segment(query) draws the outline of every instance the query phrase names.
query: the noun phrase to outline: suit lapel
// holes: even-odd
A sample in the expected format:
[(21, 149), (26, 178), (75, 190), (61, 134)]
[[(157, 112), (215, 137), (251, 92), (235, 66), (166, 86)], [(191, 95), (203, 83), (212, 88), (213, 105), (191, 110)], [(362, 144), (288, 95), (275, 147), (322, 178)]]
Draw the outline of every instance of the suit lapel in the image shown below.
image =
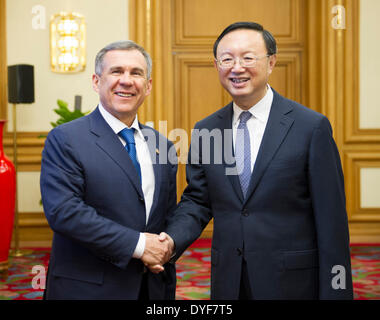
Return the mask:
[(90, 119), (90, 130), (97, 138), (96, 143), (109, 157), (113, 159), (118, 166), (123, 170), (136, 190), (139, 196), (143, 197), (143, 194), (141, 186), (140, 179), (136, 170), (127, 152), (119, 140), (116, 134), (112, 130), (106, 122), (100, 113), (98, 108), (89, 115)]
[(285, 138), (295, 119), (293, 119), (285, 115), (292, 110), (292, 107), (276, 92), (273, 89), (274, 95), (270, 113), (258, 154), (252, 174), (245, 201), (245, 203), (254, 192), (271, 160), (274, 156), (277, 150)]

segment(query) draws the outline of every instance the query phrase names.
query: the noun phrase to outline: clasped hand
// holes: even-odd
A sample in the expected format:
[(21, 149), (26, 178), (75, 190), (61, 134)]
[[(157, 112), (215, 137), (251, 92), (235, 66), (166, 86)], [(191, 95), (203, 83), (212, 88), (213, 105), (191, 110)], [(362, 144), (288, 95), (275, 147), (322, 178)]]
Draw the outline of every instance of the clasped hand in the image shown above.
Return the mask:
[(150, 271), (154, 273), (158, 273), (164, 271), (163, 265), (169, 261), (173, 253), (174, 249), (174, 243), (172, 239), (167, 233), (161, 232), (161, 234), (159, 235), (149, 233), (145, 233), (146, 238), (145, 249), (141, 259), (146, 267), (148, 267)]

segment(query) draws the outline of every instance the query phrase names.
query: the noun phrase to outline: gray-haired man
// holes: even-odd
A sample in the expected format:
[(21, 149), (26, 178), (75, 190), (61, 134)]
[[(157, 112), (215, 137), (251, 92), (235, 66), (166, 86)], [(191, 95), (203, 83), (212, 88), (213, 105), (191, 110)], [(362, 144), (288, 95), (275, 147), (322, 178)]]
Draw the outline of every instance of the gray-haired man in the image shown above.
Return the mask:
[[(176, 164), (159, 163), (156, 147), (165, 145), (168, 151), (173, 145), (156, 131), (139, 123), (136, 112), (152, 89), (151, 60), (143, 48), (131, 41), (111, 43), (101, 50), (96, 57), (95, 73), (92, 79), (94, 89), (99, 95), (99, 106), (89, 115), (56, 128), (48, 134), (43, 153), (41, 172), (41, 191), (45, 213), (54, 234), (45, 298), (50, 299), (175, 299), (175, 265), (168, 264), (161, 266), (170, 254), (168, 241), (159, 241), (158, 235), (165, 227), (166, 218), (176, 207)], [(155, 145), (148, 145), (146, 135), (154, 137)], [(154, 274), (148, 268), (155, 264)]]

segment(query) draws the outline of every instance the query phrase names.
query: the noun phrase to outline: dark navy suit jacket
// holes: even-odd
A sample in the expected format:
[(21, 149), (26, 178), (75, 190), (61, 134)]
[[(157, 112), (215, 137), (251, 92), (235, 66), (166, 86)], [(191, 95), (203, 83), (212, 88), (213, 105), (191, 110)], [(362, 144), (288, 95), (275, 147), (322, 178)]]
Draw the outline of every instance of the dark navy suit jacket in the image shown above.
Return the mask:
[[(118, 137), (107, 124), (98, 109), (87, 116), (59, 126), (51, 131), (46, 140), (42, 156), (41, 177), (41, 189), (43, 205), (48, 222), (54, 233), (47, 283), (46, 299), (137, 299), (145, 266), (140, 260), (132, 258), (140, 232), (160, 233), (165, 227), (166, 219), (176, 207), (176, 174), (177, 166), (168, 162), (160, 165), (158, 149), (168, 152), (172, 145), (168, 140), (151, 128), (140, 125), (144, 133), (154, 139), (156, 143), (149, 143), (155, 178), (155, 190), (152, 208), (147, 225), (144, 198), (140, 181), (132, 162)], [(166, 264), (165, 271), (156, 275), (148, 272), (148, 281), (149, 291), (152, 299), (174, 299), (176, 281), (174, 264)]]
[[(351, 299), (353, 295), (349, 246), (349, 236), (345, 200), (344, 182), (339, 154), (332, 136), (332, 130), (328, 119), (322, 115), (283, 97), (273, 90), (274, 96), (268, 121), (252, 174), (247, 196), (243, 198), (238, 175), (226, 175), (226, 170), (233, 170), (235, 165), (228, 155), (232, 153), (232, 122), (233, 110), (232, 103), (197, 123), (193, 134), (187, 170), (187, 186), (177, 209), (170, 221), (167, 231), (175, 241), (177, 257), (197, 238), (210, 219), (214, 218), (214, 224), (211, 254), (211, 299), (238, 299), (243, 257), (247, 263), (250, 284), (254, 299)], [(222, 139), (213, 138), (206, 142), (202, 129), (211, 130), (222, 129)], [(217, 151), (223, 155), (223, 161), (218, 161)], [(339, 265), (339, 273), (332, 269)]]

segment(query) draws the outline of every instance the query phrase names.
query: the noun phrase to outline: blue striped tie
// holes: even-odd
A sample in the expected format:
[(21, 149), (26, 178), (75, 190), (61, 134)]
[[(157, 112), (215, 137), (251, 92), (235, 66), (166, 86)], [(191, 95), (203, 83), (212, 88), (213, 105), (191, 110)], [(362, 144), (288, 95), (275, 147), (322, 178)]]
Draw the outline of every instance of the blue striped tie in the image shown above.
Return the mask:
[(245, 111), (240, 114), (240, 122), (237, 129), (235, 148), (235, 152), (236, 164), (239, 176), (241, 187), (245, 198), (249, 184), (251, 175), (251, 157), (250, 138), (248, 129), (246, 124), (252, 115), (249, 111)]
[(125, 140), (126, 144), (125, 149), (127, 150), (130, 157), (135, 167), (140, 178), (140, 183), (141, 181), (141, 170), (140, 165), (137, 159), (136, 148), (135, 144), (134, 133), (135, 129), (134, 128), (128, 129), (130, 128), (124, 128), (123, 130), (119, 132), (119, 135)]

